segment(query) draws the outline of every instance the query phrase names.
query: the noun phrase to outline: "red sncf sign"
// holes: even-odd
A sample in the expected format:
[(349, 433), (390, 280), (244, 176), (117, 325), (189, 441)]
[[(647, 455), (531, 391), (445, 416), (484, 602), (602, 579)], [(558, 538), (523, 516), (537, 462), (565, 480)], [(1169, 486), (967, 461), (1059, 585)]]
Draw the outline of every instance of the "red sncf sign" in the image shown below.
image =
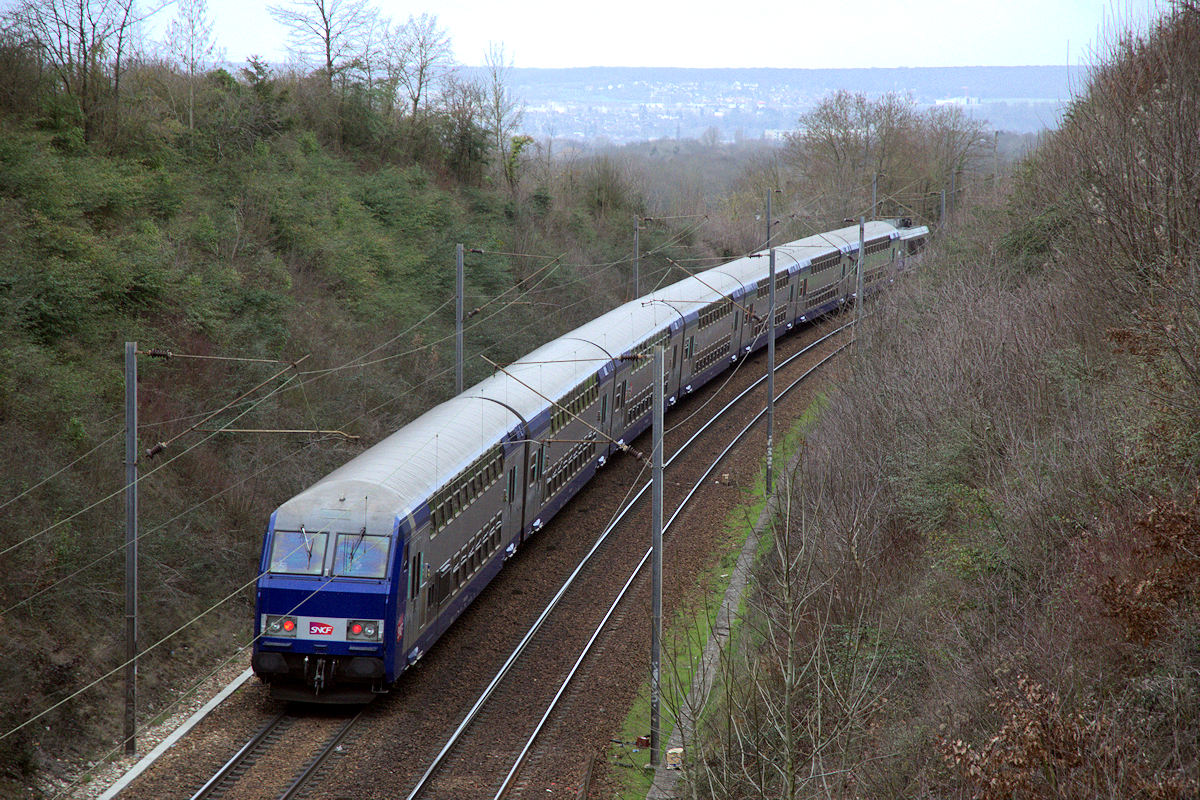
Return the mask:
[(309, 629), (309, 635), (316, 635), (327, 636), (332, 635), (334, 628), (332, 625), (319, 622), (310, 622)]

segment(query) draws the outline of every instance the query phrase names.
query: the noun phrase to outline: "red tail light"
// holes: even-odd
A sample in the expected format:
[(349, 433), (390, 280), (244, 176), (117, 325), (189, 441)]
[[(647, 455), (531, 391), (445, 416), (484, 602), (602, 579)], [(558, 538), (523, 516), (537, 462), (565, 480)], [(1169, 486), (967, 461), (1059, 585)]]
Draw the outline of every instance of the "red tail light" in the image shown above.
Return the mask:
[(350, 632), (353, 634), (358, 635), (363, 632), (363, 625), (358, 622), (354, 622), (350, 627)]
[(287, 632), (291, 632), (295, 630), (296, 624), (294, 620), (289, 618), (284, 620), (282, 624), (283, 629)]

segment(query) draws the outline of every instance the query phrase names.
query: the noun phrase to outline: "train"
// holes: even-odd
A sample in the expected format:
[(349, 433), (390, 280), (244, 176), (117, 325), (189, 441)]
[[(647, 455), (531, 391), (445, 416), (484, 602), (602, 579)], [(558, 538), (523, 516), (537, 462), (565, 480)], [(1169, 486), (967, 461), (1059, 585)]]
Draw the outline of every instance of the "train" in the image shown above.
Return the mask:
[[(451, 399), (436, 406), (280, 505), (268, 518), (256, 586), (252, 669), (278, 699), (323, 703), (363, 703), (388, 690), (407, 668), (416, 663), (476, 598), (529, 537), (535, 536), (614, 454), (650, 426), (654, 392), (650, 353), (664, 347), (664, 403), (667, 409), (768, 342), (855, 299), (860, 228), (857, 224), (776, 246), (775, 308), (769, 308), (769, 251), (758, 252), (700, 272), (624, 304), (547, 343)], [(910, 264), (928, 240), (929, 229), (905, 219), (867, 221), (863, 229), (863, 292), (873, 292)]]

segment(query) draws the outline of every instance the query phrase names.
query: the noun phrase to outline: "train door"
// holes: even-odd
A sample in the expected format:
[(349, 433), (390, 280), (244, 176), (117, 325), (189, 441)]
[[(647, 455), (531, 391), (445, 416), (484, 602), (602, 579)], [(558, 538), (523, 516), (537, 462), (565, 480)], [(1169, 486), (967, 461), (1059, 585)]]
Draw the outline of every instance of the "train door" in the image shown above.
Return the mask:
[(683, 328), (678, 329), (678, 335), (671, 337), (668, 346), (664, 348), (664, 371), (665, 375), (664, 386), (664, 396), (669, 404), (682, 386), (681, 374), (682, 366), (681, 350), (684, 343)]
[(427, 622), (427, 586), (426, 576), (428, 569), (426, 561), (425, 546), (428, 542), (428, 527), (412, 537), (408, 552), (406, 608), (405, 628), (409, 633), (407, 644), (414, 643)]
[(527, 527), (532, 533), (540, 528), (544, 521), (540, 516), (544, 495), (544, 469), (546, 461), (547, 444), (532, 438), (526, 445), (526, 460), (524, 478), (525, 488), (524, 505), (527, 521), (522, 534)]
[[(629, 426), (629, 422), (626, 418), (626, 401), (629, 394), (629, 371), (618, 367), (613, 376), (613, 384), (612, 421), (609, 433), (610, 439), (625, 439)], [(610, 453), (615, 446), (610, 446)]]
[(596, 420), (596, 427), (603, 433), (603, 440), (598, 445), (602, 454), (607, 454), (607, 442), (612, 439), (612, 432), (611, 417), (616, 415), (610, 413), (616, 385), (615, 374), (611, 374), (609, 379), (601, 384), (599, 403)]
[(683, 362), (681, 366), (681, 383), (686, 380), (690, 380), (696, 373), (696, 337), (694, 328), (691, 333), (685, 329), (683, 341)]
[[(512, 532), (517, 530), (516, 541), (521, 540), (525, 526), (525, 484), (524, 475), (526, 456), (529, 446), (528, 441), (520, 444), (515, 444), (505, 454), (504, 499), (502, 528), (505, 532), (505, 539), (513, 539)], [(525, 438), (523, 428), (521, 438)]]

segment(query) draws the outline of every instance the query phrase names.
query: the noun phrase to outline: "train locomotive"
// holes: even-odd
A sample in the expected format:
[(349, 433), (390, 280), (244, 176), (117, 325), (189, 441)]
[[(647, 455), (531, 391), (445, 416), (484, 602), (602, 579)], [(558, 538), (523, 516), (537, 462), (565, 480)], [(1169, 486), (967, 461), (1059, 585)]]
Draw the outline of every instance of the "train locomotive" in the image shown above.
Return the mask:
[[(416, 662), (480, 593), (527, 538), (535, 535), (622, 445), (650, 426), (653, 389), (647, 354), (664, 345), (665, 403), (670, 406), (766, 343), (768, 335), (779, 336), (854, 299), (860, 233), (856, 225), (776, 246), (776, 306), (768, 309), (769, 262), (764, 252), (730, 261), (622, 305), (544, 345), (448, 401), (441, 403), (278, 507), (270, 517), (264, 538), (256, 596), (253, 670), (278, 699), (357, 704), (386, 691), (408, 667)], [(867, 222), (864, 232), (863, 293), (878, 289), (918, 253), (930, 232), (905, 220)]]

